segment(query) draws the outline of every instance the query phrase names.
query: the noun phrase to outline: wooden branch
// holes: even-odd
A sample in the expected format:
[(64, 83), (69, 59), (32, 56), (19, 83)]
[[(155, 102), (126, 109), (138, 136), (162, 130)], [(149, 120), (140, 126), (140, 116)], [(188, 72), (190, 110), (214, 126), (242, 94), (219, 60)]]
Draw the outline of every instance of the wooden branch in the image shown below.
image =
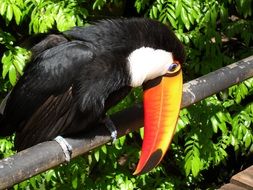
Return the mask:
[(230, 183), (228, 183), (222, 186), (219, 190), (252, 190), (253, 188), (253, 165), (236, 174), (230, 179)]
[[(59, 164), (64, 163), (65, 159), (64, 154), (58, 143), (54, 141), (47, 141), (49, 142), (44, 142), (22, 151), (8, 158), (0, 160), (0, 189), (4, 189), (12, 186), (35, 175), (59, 165)], [(216, 93), (253, 76), (253, 55), (247, 58), (213, 72), (184, 84), (182, 107), (186, 107)], [(97, 127), (91, 132), (79, 138), (71, 139), (70, 138), (66, 139), (73, 148), (72, 158), (85, 153), (110, 141), (111, 139), (109, 132), (103, 127)], [(111, 117), (118, 130), (118, 138), (128, 133), (138, 129), (143, 126), (143, 114), (141, 105), (137, 105), (121, 112), (117, 113)]]

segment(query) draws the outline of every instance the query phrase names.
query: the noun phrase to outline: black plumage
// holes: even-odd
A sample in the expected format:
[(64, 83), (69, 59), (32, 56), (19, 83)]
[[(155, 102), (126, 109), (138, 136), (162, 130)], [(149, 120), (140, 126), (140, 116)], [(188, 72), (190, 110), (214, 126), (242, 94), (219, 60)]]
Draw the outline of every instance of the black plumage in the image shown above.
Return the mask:
[(58, 135), (67, 136), (71, 136), (86, 130), (91, 126), (96, 125), (99, 120), (104, 117), (106, 112), (109, 108), (117, 103), (128, 94), (131, 89), (130, 84), (130, 76), (127, 59), (131, 52), (141, 47), (150, 47), (156, 49), (162, 49), (169, 52), (173, 52), (173, 56), (180, 62), (184, 62), (184, 50), (181, 44), (172, 31), (171, 31), (164, 25), (156, 21), (142, 18), (135, 18), (131, 19), (123, 19), (103, 20), (86, 27), (76, 27), (71, 30), (58, 34), (52, 34), (48, 36), (32, 48), (32, 58), (25, 69), (24, 74), (19, 80), (13, 89), (7, 101), (0, 123), (0, 136), (6, 136), (16, 132), (16, 140), (15, 145), (18, 151), (43, 141), (50, 140)]

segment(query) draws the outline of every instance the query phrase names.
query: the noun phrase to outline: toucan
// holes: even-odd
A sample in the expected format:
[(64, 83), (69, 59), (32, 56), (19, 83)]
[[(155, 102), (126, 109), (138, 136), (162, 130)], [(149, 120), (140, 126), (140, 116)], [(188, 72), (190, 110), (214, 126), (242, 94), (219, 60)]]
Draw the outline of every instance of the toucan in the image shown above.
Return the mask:
[(58, 136), (69, 137), (79, 134), (83, 134), (101, 122), (109, 123), (106, 114), (107, 110), (115, 105), (127, 95), (132, 88), (142, 86), (144, 90), (143, 96), (144, 112), (144, 137), (140, 159), (134, 174), (142, 174), (149, 171), (159, 164), (166, 152), (173, 136), (180, 108), (182, 92), (182, 71), (181, 66), (185, 59), (185, 49), (180, 41), (169, 27), (157, 21), (145, 18), (117, 18), (101, 20), (84, 27), (76, 27), (64, 32), (53, 34), (49, 34), (31, 48), (32, 56), (22, 75), (15, 86), (1, 104), (0, 127), (0, 136), (8, 136), (15, 132), (15, 147), (19, 151), (44, 141), (52, 140)]

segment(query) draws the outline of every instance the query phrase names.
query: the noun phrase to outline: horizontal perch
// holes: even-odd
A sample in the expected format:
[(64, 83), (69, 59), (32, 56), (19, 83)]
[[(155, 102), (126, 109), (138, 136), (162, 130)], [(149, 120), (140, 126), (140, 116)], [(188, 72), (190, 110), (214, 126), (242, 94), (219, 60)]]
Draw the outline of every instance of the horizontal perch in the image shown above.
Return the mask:
[[(0, 189), (4, 189), (13, 186), (13, 185), (65, 162), (65, 156), (57, 142), (53, 141), (47, 141), (22, 151), (8, 158), (0, 160)], [(186, 107), (203, 99), (229, 87), (253, 76), (253, 55), (247, 58), (213, 72), (184, 84), (183, 95), (183, 99), (181, 107)], [(105, 127), (99, 127), (90, 133), (86, 133), (83, 137), (72, 139), (68, 138), (67, 140), (73, 148), (72, 157), (76, 157), (104, 144), (111, 140), (110, 134)], [(119, 137), (138, 129), (143, 126), (143, 120), (142, 105), (137, 105), (127, 109), (118, 113), (114, 114), (111, 118), (117, 127)]]

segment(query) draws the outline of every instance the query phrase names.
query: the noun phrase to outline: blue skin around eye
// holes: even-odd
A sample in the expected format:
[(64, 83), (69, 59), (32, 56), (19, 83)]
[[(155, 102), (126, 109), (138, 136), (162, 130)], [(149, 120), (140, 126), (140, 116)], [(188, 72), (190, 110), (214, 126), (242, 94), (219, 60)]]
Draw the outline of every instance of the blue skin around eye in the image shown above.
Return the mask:
[(170, 65), (168, 69), (168, 71), (174, 71), (178, 65), (174, 63)]

